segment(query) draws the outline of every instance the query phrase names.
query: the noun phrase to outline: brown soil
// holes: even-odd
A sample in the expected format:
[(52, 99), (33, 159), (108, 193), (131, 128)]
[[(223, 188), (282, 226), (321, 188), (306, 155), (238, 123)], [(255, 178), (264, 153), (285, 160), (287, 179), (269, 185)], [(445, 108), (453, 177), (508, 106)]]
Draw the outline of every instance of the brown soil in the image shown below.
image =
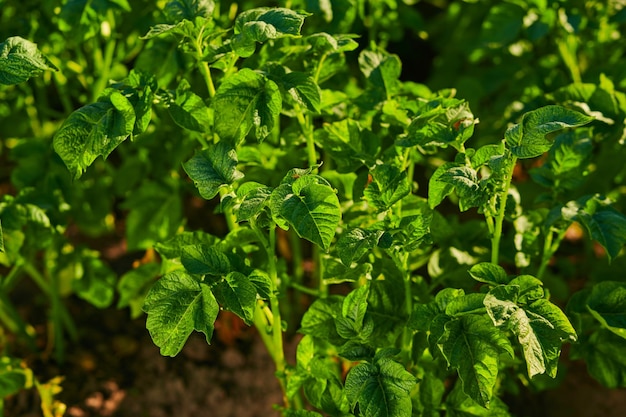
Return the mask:
[[(61, 366), (52, 362), (30, 364), (41, 381), (61, 374), (64, 378), (63, 391), (56, 397), (67, 405), (66, 417), (116, 416), (123, 417), (188, 417), (214, 416), (219, 417), (272, 417), (281, 415), (273, 407), (282, 400), (280, 388), (274, 374), (274, 365), (254, 329), (233, 327), (233, 318), (227, 314), (217, 323), (222, 325), (226, 339), (213, 338), (211, 346), (207, 344), (203, 334), (193, 333), (180, 354), (173, 358), (161, 356), (158, 348), (153, 344), (145, 327), (145, 318), (129, 320), (127, 310), (108, 309), (100, 312), (79, 301), (73, 308), (80, 306), (80, 314), (76, 314), (77, 324), (83, 333), (78, 343), (67, 346), (67, 362)], [(5, 415), (31, 417), (42, 416), (35, 390), (21, 392), (6, 402)], [(295, 340), (287, 347), (290, 352), (295, 352)]]

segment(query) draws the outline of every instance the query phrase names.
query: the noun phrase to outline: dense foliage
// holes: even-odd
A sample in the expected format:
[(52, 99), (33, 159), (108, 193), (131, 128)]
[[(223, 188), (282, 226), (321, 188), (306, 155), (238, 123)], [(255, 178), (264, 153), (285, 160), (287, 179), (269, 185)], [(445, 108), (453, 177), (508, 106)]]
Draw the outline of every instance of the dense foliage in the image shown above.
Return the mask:
[[(626, 89), (623, 31), (626, 25), (626, 10), (620, 2), (528, 1), (299, 0), (275, 2), (192, 0), (24, 1), (1, 1), (0, 34), (0, 399), (33, 386), (41, 393), (43, 415), (63, 415), (65, 406), (54, 398), (60, 380), (41, 383), (21, 358), (23, 349), (37, 352), (36, 333), (14, 305), (13, 291), (27, 280), (35, 283), (48, 312), (50, 348), (59, 364), (78, 331), (63, 302), (74, 295), (100, 308), (129, 308), (130, 317), (146, 316), (146, 328), (164, 356), (178, 355), (192, 331), (202, 332), (210, 344), (219, 312), (226, 309), (257, 329), (275, 363), (285, 400), (278, 406), (285, 417), (352, 416), (370, 417), (511, 415), (502, 397), (524, 385), (540, 389), (559, 372), (562, 345), (571, 342), (570, 358), (585, 360), (590, 374), (607, 387), (626, 387), (626, 317), (624, 180)], [(122, 234), (125, 250), (140, 261), (122, 272), (106, 260), (97, 242)], [(294, 364), (285, 358), (284, 336), (302, 334)]]

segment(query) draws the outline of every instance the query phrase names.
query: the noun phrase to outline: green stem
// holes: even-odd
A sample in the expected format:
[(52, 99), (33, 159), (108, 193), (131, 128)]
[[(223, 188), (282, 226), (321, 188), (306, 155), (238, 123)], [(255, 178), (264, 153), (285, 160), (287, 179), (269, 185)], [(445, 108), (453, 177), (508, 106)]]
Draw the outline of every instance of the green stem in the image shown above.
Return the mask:
[(558, 233), (555, 238), (553, 229), (549, 230), (544, 239), (544, 244), (542, 254), (541, 263), (537, 272), (536, 278), (542, 280), (550, 260), (559, 247), (561, 242), (565, 235), (566, 230), (563, 230)]
[(303, 109), (297, 104), (295, 104), (294, 109), (298, 121), (306, 140), (307, 146), (308, 164), (310, 168), (317, 164), (317, 158), (314, 139), (313, 131), (310, 117), (303, 115)]
[(11, 269), (2, 282), (1, 289), (5, 291), (8, 291), (12, 289), (16, 283), (18, 278), (21, 271), (22, 262), (20, 258), (16, 263)]
[(290, 403), (286, 391), (287, 382), (286, 377), (286, 370), (287, 366), (284, 354), (282, 323), (279, 300), (276, 295), (281, 285), (277, 272), (275, 247), (276, 249), (276, 225), (272, 223), (269, 228), (269, 236), (267, 237), (260, 231), (253, 220), (250, 227), (254, 230), (265, 250), (268, 258), (268, 272), (274, 287), (270, 296), (270, 314), (265, 314), (262, 322), (255, 311), (255, 324), (260, 332), (267, 332), (268, 326), (271, 326), (271, 339), (267, 333), (261, 335), (264, 343), (271, 355), (276, 367), (276, 375), (283, 393), (283, 401), (286, 408), (290, 408)]
[(290, 286), (296, 290), (306, 294), (311, 295), (317, 298), (321, 297), (320, 296), (320, 292), (319, 291), (305, 286), (297, 283), (291, 283)]
[(199, 32), (198, 36), (194, 43), (196, 51), (196, 58), (198, 65), (200, 71), (203, 77), (208, 90), (209, 94), (211, 98), (215, 96), (216, 90), (212, 78), (209, 66), (207, 62), (203, 60), (202, 41), (203, 33), (205, 28), (203, 27)]
[[(229, 230), (231, 231), (237, 229), (239, 226), (237, 222), (236, 218), (230, 206), (226, 206), (224, 209), (224, 214), (227, 224)], [(220, 188), (219, 192), (221, 201), (228, 193), (232, 192), (232, 188), (230, 186), (228, 189), (224, 188)]]
[(502, 236), (503, 224), (505, 215), (508, 192), (511, 184), (513, 171), (516, 165), (517, 157), (511, 155), (511, 167), (505, 178), (505, 183), (502, 191), (499, 195), (499, 204), (500, 204), (495, 220), (494, 230), (492, 238), (492, 250), (491, 263), (495, 264), (499, 264), (499, 252), (501, 236)]
[[(106, 41), (106, 45), (104, 54), (104, 58), (100, 64), (96, 68), (100, 75), (96, 82), (92, 91), (93, 94), (92, 101), (96, 101), (98, 97), (106, 87), (109, 80), (109, 76), (111, 68), (116, 47), (116, 42), (112, 35)], [(113, 14), (110, 10), (107, 17), (111, 24), (111, 31), (115, 27)], [(99, 50), (97, 44), (95, 50)], [(96, 61), (100, 61), (99, 57)]]
[[(45, 278), (31, 263), (25, 263), (23, 266), (24, 270), (46, 295), (51, 298), (51, 304), (53, 304), (53, 314), (57, 313), (59, 315), (52, 318), (58, 320), (56, 323), (60, 330), (62, 328), (61, 323), (65, 328), (65, 329), (72, 340), (78, 340), (78, 332), (74, 323), (68, 311), (64, 307), (60, 299), (60, 295), (55, 287), (53, 291)], [(56, 306), (56, 310), (54, 310), (54, 306)]]
[(315, 84), (318, 84), (320, 75), (321, 74), (321, 70), (323, 66), (324, 61), (326, 60), (327, 54), (323, 54), (318, 63), (314, 76), (314, 80)]
[[(282, 323), (279, 301), (274, 290), (270, 297), (270, 303), (273, 320), (272, 325), (272, 330), (274, 353), (274, 360), (276, 367), (276, 373), (280, 383), (283, 393), (283, 399), (286, 408), (290, 407), (286, 392), (287, 379), (286, 381), (286, 361), (284, 355)], [(266, 247), (268, 257), (270, 278), (274, 284), (274, 288), (277, 290), (281, 284), (277, 274), (275, 247), (276, 249), (276, 224), (271, 224), (269, 230), (269, 246)]]
[(35, 331), (32, 326), (23, 321), (18, 312), (14, 308), (7, 295), (4, 291), (0, 291), (0, 320), (7, 329), (13, 333), (21, 336), (31, 350), (36, 351), (37, 349), (35, 338)]

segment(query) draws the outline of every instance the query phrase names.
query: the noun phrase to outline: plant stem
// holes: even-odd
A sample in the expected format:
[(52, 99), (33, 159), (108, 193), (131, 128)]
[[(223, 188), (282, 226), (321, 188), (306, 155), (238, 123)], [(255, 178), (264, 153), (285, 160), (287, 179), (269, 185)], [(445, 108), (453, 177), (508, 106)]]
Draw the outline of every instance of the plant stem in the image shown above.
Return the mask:
[(317, 164), (317, 158), (314, 139), (313, 131), (310, 117), (303, 115), (304, 110), (297, 104), (295, 104), (294, 107), (295, 114), (304, 136), (306, 140), (307, 146), (308, 164), (310, 168)]
[(500, 205), (498, 209), (498, 212), (495, 218), (495, 223), (492, 238), (492, 244), (491, 263), (495, 264), (499, 264), (499, 250), (503, 227), (503, 223), (505, 215), (507, 198), (512, 179), (513, 171), (516, 165), (517, 157), (511, 155), (511, 166), (509, 171), (506, 176), (503, 189), (499, 195), (499, 201)]
[[(229, 230), (233, 230), (238, 229), (239, 225), (236, 220), (236, 218), (230, 206), (226, 206), (224, 209), (224, 214), (227, 224)], [(224, 188), (220, 188), (219, 192), (220, 194), (220, 201), (222, 201), (224, 197), (232, 191), (231, 187), (227, 188), (229, 189)]]
[(60, 296), (56, 288), (53, 290), (44, 277), (32, 264), (27, 262), (23, 266), (24, 270), (46, 295), (50, 297), (53, 310), (53, 320), (55, 320), (58, 328), (62, 330), (61, 323), (65, 328), (65, 329), (72, 340), (78, 339), (78, 333), (75, 325), (70, 315), (61, 303)]
[[(102, 61), (99, 57), (95, 59), (101, 65), (97, 65), (97, 70), (100, 74), (92, 90), (93, 92), (92, 101), (96, 101), (98, 97), (106, 87), (109, 80), (109, 75), (114, 56), (114, 54), (116, 47), (116, 41), (112, 35), (106, 39), (106, 45), (104, 54), (104, 58)], [(113, 31), (115, 24), (114, 13), (110, 10), (107, 15), (107, 18)], [(96, 51), (99, 51), (97, 44), (96, 46)], [(97, 42), (97, 38), (93, 39)]]
[(267, 327), (271, 325), (271, 339), (266, 333), (261, 335), (263, 342), (271, 355), (276, 367), (276, 374), (280, 384), (283, 394), (283, 401), (286, 408), (290, 408), (290, 403), (286, 393), (286, 362), (284, 354), (282, 323), (279, 300), (276, 295), (281, 285), (277, 272), (275, 247), (276, 249), (276, 226), (273, 222), (269, 228), (269, 234), (268, 238), (258, 229), (253, 220), (250, 227), (254, 230), (265, 250), (268, 258), (268, 272), (274, 287), (270, 296), (270, 314), (264, 314), (265, 318), (262, 319), (256, 316), (260, 315), (255, 310), (255, 324), (259, 332), (267, 332)]
[(319, 298), (321, 296), (319, 291), (305, 286), (297, 283), (291, 283), (290, 286), (292, 288), (303, 293)]
[(207, 62), (202, 59), (203, 55), (202, 46), (202, 39), (203, 33), (205, 28), (203, 27), (199, 32), (197, 39), (196, 38), (194, 44), (196, 51), (196, 58), (198, 65), (200, 71), (203, 77), (209, 93), (209, 95), (212, 99), (215, 96), (216, 92), (215, 86), (214, 86), (209, 66)]

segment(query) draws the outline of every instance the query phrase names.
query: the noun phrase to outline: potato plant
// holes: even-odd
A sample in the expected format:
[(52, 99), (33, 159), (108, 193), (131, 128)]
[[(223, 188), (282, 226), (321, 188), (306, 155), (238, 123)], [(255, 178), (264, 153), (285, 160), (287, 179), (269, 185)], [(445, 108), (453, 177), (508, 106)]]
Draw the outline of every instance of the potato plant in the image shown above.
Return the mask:
[[(616, 142), (622, 147), (626, 96), (618, 89), (626, 82), (603, 74), (586, 83), (575, 61), (575, 34), (559, 35), (559, 52), (574, 82), (546, 86), (509, 117), (485, 113), (451, 87), (437, 89), (403, 78), (401, 57), (386, 50), (399, 37), (394, 23), (412, 2), (379, 1), (285, 2), (279, 6), (205, 0), (169, 0), (152, 4), (119, 1), (67, 2), (58, 10), (46, 1), (41, 13), (52, 13), (54, 39), (65, 37), (65, 51), (48, 45), (46, 51), (21, 36), (10, 36), (0, 46), (0, 96), (19, 104), (15, 110), (24, 120), (1, 145), (0, 156), (9, 153), (11, 190), (0, 199), (0, 318), (5, 332), (35, 351), (35, 334), (11, 302), (11, 291), (25, 278), (35, 283), (49, 304), (56, 361), (63, 362), (66, 343), (76, 339), (78, 331), (63, 303), (71, 293), (98, 307), (128, 308), (133, 319), (146, 314), (146, 328), (163, 356), (177, 356), (192, 332), (202, 332), (210, 345), (220, 311), (229, 311), (257, 330), (275, 365), (284, 400), (275, 407), (285, 417), (507, 416), (511, 414), (502, 396), (518, 384), (542, 386), (540, 375), (556, 378), (563, 344), (572, 343), (570, 357), (586, 360), (590, 374), (608, 387), (625, 387), (626, 285), (619, 274), (626, 231), (621, 182), (623, 167), (610, 158)], [(44, 393), (43, 412), (62, 414), (64, 405), (51, 399), (58, 385), (39, 383), (9, 344), (0, 343), (0, 398), (35, 385)], [(122, 223), (127, 251), (148, 254), (145, 261), (118, 275), (96, 250), (72, 238), (77, 232), (94, 238), (108, 233)], [(512, 1), (488, 12), (493, 27), (480, 33), (485, 54), (496, 54), (491, 43), (513, 43), (533, 10)], [(570, 288), (562, 247), (572, 229), (584, 232), (583, 259), (597, 255), (583, 289)], [(295, 359), (285, 357), (284, 340), (297, 332), (300, 338)], [(199, 206), (205, 222), (196, 227), (187, 215), (191, 204)], [(456, 18), (466, 2), (450, 2), (444, 21)], [(34, 103), (52, 87), (58, 95), (54, 103)], [(523, 25), (509, 33), (497, 32), (501, 21)], [(593, 188), (609, 172), (614, 183)], [(355, 33), (362, 25), (370, 43)], [(77, 58), (63, 59), (75, 48)], [(554, 12), (568, 16), (566, 6)]]

